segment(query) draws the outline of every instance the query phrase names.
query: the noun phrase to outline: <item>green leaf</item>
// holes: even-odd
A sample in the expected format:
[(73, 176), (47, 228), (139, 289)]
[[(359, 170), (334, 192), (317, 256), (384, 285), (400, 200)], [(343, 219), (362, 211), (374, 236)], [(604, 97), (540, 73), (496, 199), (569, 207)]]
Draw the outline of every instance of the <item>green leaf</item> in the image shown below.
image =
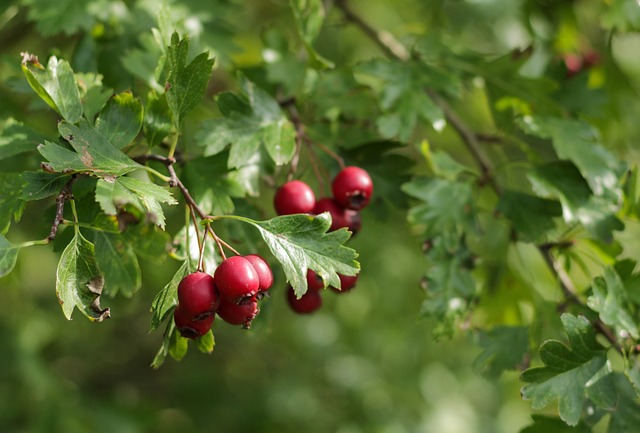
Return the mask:
[(612, 267), (605, 267), (603, 277), (596, 277), (593, 282), (592, 287), (593, 295), (587, 299), (587, 304), (590, 308), (599, 313), (600, 319), (607, 325), (614, 327), (616, 331), (616, 335), (629, 335), (635, 339), (640, 338), (640, 333), (638, 328), (638, 324), (634, 318), (636, 312), (633, 308), (628, 298), (626, 289), (618, 273)]
[(579, 423), (576, 427), (571, 427), (564, 423), (561, 419), (553, 417), (538, 415), (532, 415), (532, 417), (534, 424), (528, 426), (521, 430), (520, 433), (592, 433), (591, 429), (583, 423)]
[[(165, 64), (165, 42), (149, 33), (143, 33), (140, 37), (138, 43), (141, 48), (130, 48), (126, 50), (122, 56), (121, 62), (123, 67), (133, 76), (139, 79), (156, 92), (160, 93), (164, 91), (164, 82), (161, 78)], [(167, 41), (166, 46), (170, 43)]]
[(23, 179), (19, 173), (0, 173), (0, 234), (7, 233), (12, 221), (19, 222), (26, 204), (21, 198), (21, 194), (24, 183)]
[(290, 0), (289, 4), (293, 14), (296, 27), (299, 35), (303, 41), (311, 62), (312, 66), (319, 69), (330, 68), (334, 67), (333, 63), (320, 55), (313, 47), (313, 43), (319, 34), (323, 24), (325, 16), (324, 7), (321, 0)]
[(0, 122), (0, 160), (8, 157), (27, 152), (33, 151), (37, 149), (37, 145), (43, 141), (43, 137), (39, 134), (12, 118), (8, 118)]
[(96, 200), (100, 205), (104, 212), (109, 215), (116, 215), (118, 210), (127, 204), (131, 204), (145, 214), (150, 221), (164, 229), (165, 218), (161, 203), (166, 203), (172, 205), (178, 203), (168, 190), (149, 181), (145, 181), (126, 176), (113, 179), (99, 179), (96, 185)]
[(20, 247), (15, 246), (8, 241), (1, 233), (0, 236), (0, 278), (1, 278), (10, 273), (13, 269), (17, 261), (18, 254)]
[(188, 261), (184, 261), (169, 283), (156, 295), (152, 303), (151, 310), (152, 315), (151, 320), (151, 331), (153, 331), (172, 313), (174, 308), (178, 301), (177, 294), (177, 288), (181, 280), (195, 269), (195, 263), (191, 267)]
[(171, 133), (172, 127), (172, 123), (171, 112), (167, 103), (166, 94), (158, 95), (153, 89), (148, 95), (144, 113), (143, 128), (145, 136), (150, 147), (158, 145)]
[(171, 241), (169, 234), (155, 225), (139, 223), (138, 224), (129, 226), (122, 234), (126, 242), (133, 245), (135, 251), (138, 256), (155, 264), (159, 265), (163, 263), (168, 255)]
[(622, 230), (624, 225), (615, 214), (619, 208), (617, 202), (610, 202), (606, 198), (592, 195), (591, 188), (576, 166), (571, 161), (557, 161), (538, 166), (529, 175), (534, 191), (539, 195), (547, 197), (556, 197), (560, 200), (563, 210), (563, 217), (566, 222), (580, 222), (595, 236), (604, 242), (611, 242), (613, 238), (613, 231)]
[[(125, 154), (112, 145), (105, 136), (89, 125), (88, 121), (82, 120), (78, 126), (65, 122), (59, 122), (58, 129), (63, 138), (68, 141), (77, 153), (77, 156), (72, 158), (70, 168), (76, 170), (78, 158), (84, 166), (84, 171), (89, 171), (99, 176), (120, 176), (142, 167), (141, 165), (134, 161)], [(65, 163), (56, 158), (55, 164), (50, 160), (52, 165), (56, 171), (62, 171), (67, 167), (59, 167)]]
[(212, 71), (214, 60), (209, 58), (207, 52), (200, 54), (191, 62), (187, 65), (187, 58), (189, 43), (189, 38), (180, 39), (178, 33), (173, 33), (167, 52), (167, 57), (169, 68), (166, 96), (168, 105), (174, 115), (174, 123), (178, 130), (187, 113), (193, 109), (201, 100), (204, 95), (208, 81)]
[(169, 320), (163, 334), (163, 340), (160, 348), (156, 354), (151, 364), (152, 368), (156, 369), (160, 367), (164, 362), (166, 358), (169, 353), (169, 349), (173, 340), (174, 340), (174, 335), (177, 331), (173, 320)]
[(486, 377), (495, 379), (501, 375), (503, 371), (517, 369), (523, 362), (524, 358), (528, 351), (529, 341), (529, 331), (528, 327), (520, 326), (499, 326), (487, 331), (480, 330), (478, 337), (478, 344), (485, 350), (473, 361), (474, 369), (482, 374)]
[(244, 188), (236, 181), (232, 179), (234, 172), (227, 169), (227, 154), (223, 153), (218, 155), (190, 160), (188, 165), (185, 166), (184, 171), (183, 181), (200, 207), (208, 214), (216, 215), (233, 213), (234, 208), (234, 204), (231, 197), (242, 197), (246, 194)]
[(31, 6), (27, 9), (29, 19), (35, 23), (41, 35), (46, 38), (59, 33), (64, 33), (69, 36), (81, 30), (90, 31), (96, 21), (93, 15), (98, 11), (102, 11), (104, 4), (101, 5), (94, 0), (23, 0), (24, 6)]
[(25, 201), (38, 200), (54, 195), (58, 194), (64, 186), (70, 179), (70, 175), (60, 174), (55, 174), (39, 171), (41, 172), (22, 172), (22, 179), (24, 183), (21, 193), (20, 198)]
[(215, 345), (215, 339), (212, 330), (209, 330), (206, 334), (201, 337), (197, 338), (195, 341), (199, 350), (204, 353), (210, 354), (213, 352)]
[(56, 292), (66, 318), (70, 321), (73, 312), (76, 307), (92, 321), (100, 322), (110, 317), (110, 312), (108, 308), (104, 309), (100, 308), (100, 298), (103, 289), (104, 279), (99, 270), (96, 261), (94, 245), (81, 235), (80, 231), (76, 231), (75, 235), (63, 252), (58, 265), (57, 271)]
[(182, 360), (187, 353), (188, 349), (188, 339), (184, 337), (175, 329), (172, 334), (168, 350), (171, 357), (177, 361)]
[(610, 421), (607, 432), (610, 433), (625, 433), (633, 431), (640, 425), (640, 403), (636, 392), (631, 385), (628, 379), (623, 375), (614, 373), (613, 382), (617, 396), (616, 406), (612, 408)]
[(471, 254), (462, 237), (448, 231), (444, 231), (431, 239), (431, 248), (426, 252), (427, 262), (422, 281), (422, 285), (426, 295), (421, 307), (421, 315), (434, 319), (435, 323), (432, 332), (435, 338), (451, 337), (460, 323), (468, 313), (473, 299), (476, 295), (476, 283), (470, 272), (469, 265)]
[(554, 218), (562, 215), (562, 209), (560, 203), (554, 200), (544, 199), (531, 195), (514, 191), (505, 190), (501, 196), (497, 205), (497, 210), (512, 222), (514, 228), (523, 239), (533, 241), (541, 239), (547, 232), (555, 227)]
[(522, 373), (521, 380), (530, 384), (523, 386), (521, 393), (524, 399), (531, 400), (533, 409), (541, 409), (557, 399), (560, 418), (569, 425), (574, 426), (578, 424), (583, 409), (587, 400), (586, 388), (591, 380), (606, 363), (606, 358), (604, 349), (596, 340), (593, 327), (585, 317), (564, 313), (561, 319), (571, 345), (570, 349), (558, 340), (549, 340), (543, 343), (540, 349), (540, 355), (545, 367), (529, 368)]
[(429, 88), (455, 93), (457, 85), (450, 75), (444, 74), (423, 63), (415, 61), (404, 62), (383, 60), (378, 59), (359, 64), (355, 70), (357, 79), (364, 84), (370, 85), (378, 94), (379, 103), (384, 115), (379, 118), (377, 124), (380, 134), (387, 139), (397, 137), (403, 141), (408, 141), (419, 119), (425, 120), (437, 131), (441, 131), (446, 125), (444, 114), (441, 109), (427, 94), (423, 89)]
[(97, 265), (104, 277), (104, 290), (106, 295), (114, 296), (119, 292), (127, 297), (131, 297), (141, 286), (141, 271), (132, 244), (125, 241), (121, 235), (99, 231), (95, 231), (94, 238)]
[(620, 161), (608, 150), (602, 145), (599, 133), (592, 125), (582, 121), (549, 117), (527, 117), (522, 120), (521, 125), (525, 131), (538, 137), (551, 139), (555, 150), (560, 159), (572, 161), (578, 168), (588, 183), (595, 196), (604, 196), (616, 202), (621, 196), (621, 187), (618, 179), (625, 169), (625, 165)]
[(80, 93), (80, 96), (82, 101), (84, 117), (92, 124), (93, 124), (95, 116), (99, 113), (114, 93), (111, 88), (104, 87), (102, 83), (102, 75), (93, 73), (76, 73), (76, 79)]
[(75, 123), (79, 121), (83, 113), (83, 109), (78, 88), (73, 71), (69, 63), (63, 60), (59, 60), (53, 55), (49, 60), (46, 69), (39, 63), (37, 57), (26, 54), (23, 61), (22, 69), (28, 81), (32, 88), (48, 105), (62, 116), (66, 120), (71, 123)]
[(229, 216), (235, 219), (251, 224), (259, 230), (262, 237), (272, 253), (282, 266), (288, 282), (292, 285), (297, 296), (302, 296), (307, 290), (306, 274), (308, 269), (313, 269), (323, 280), (325, 286), (341, 287), (338, 273), (345, 275), (354, 275), (358, 273), (359, 264), (356, 260), (357, 254), (354, 250), (343, 245), (350, 238), (350, 232), (343, 228), (326, 234), (332, 222), (328, 213), (324, 213), (316, 217), (300, 214), (277, 217), (266, 221), (257, 221), (238, 216)]
[(402, 190), (407, 194), (424, 202), (411, 208), (408, 216), (410, 221), (415, 224), (421, 224), (425, 225), (426, 237), (432, 237), (447, 231), (454, 231), (459, 227), (473, 227), (473, 193), (471, 185), (467, 182), (450, 181), (436, 178), (417, 178), (411, 182), (402, 185)]
[(95, 126), (96, 131), (102, 134), (111, 144), (119, 149), (123, 148), (132, 142), (138, 134), (142, 126), (143, 118), (143, 107), (139, 100), (134, 98), (131, 92), (123, 92), (112, 97), (102, 111), (96, 121)]
[(202, 129), (197, 133), (196, 138), (200, 145), (205, 146), (205, 155), (214, 155), (222, 151), (227, 145), (231, 144), (229, 159), (229, 167), (234, 168), (245, 166), (258, 151), (259, 145), (263, 144), (272, 160), (278, 165), (287, 164), (295, 154), (295, 128), (282, 111), (277, 101), (266, 92), (241, 75), (239, 79), (243, 94), (239, 97), (225, 93), (218, 97), (217, 103), (225, 118), (219, 119), (213, 119), (204, 123)]
[(614, 29), (624, 34), (640, 29), (640, 8), (636, 0), (615, 0), (607, 2), (607, 6), (603, 15), (602, 20), (603, 25), (608, 28), (613, 30)]

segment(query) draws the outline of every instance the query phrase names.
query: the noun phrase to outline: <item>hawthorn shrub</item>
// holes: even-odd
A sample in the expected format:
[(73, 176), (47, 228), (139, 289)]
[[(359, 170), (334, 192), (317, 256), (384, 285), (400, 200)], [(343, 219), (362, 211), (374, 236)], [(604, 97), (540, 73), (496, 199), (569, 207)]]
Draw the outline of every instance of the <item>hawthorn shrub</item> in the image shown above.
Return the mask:
[[(483, 350), (472, 365), (478, 373), (495, 380), (507, 370), (521, 371), (522, 395), (536, 412), (557, 402), (556, 409), (537, 416), (521, 432), (566, 431), (590, 432), (597, 424), (612, 432), (634, 432), (640, 422), (640, 281), (634, 235), (640, 214), (634, 147), (639, 135), (637, 85), (632, 59), (640, 7), (634, 1), (514, 2), (515, 14), (495, 15), (512, 21), (492, 23), (488, 17), (500, 2), (434, 2), (424, 14), (429, 20), (401, 34), (376, 25), (363, 2), (300, 0), (267, 6), (288, 9), (290, 26), (265, 26), (258, 47), (244, 47), (229, 18), (252, 7), (249, 3), (213, 2), (218, 12), (200, 20), (177, 7), (121, 4), (129, 18), (120, 20), (117, 8), (81, 7), (70, 2), (68, 10), (41, 0), (9, 2), (1, 19), (28, 23), (42, 39), (56, 35), (49, 50), (35, 53), (26, 41), (5, 59), (17, 72), (6, 91), (16, 108), (3, 109), (0, 129), (0, 278), (10, 274), (25, 248), (47, 248), (59, 256), (54, 288), (64, 316), (70, 320), (76, 309), (90, 321), (119, 320), (108, 304), (115, 296), (132, 297), (143, 285), (139, 260), (179, 262), (178, 271), (155, 296), (151, 307), (150, 330), (164, 328), (163, 341), (152, 365), (159, 368), (168, 356), (182, 360), (191, 344), (206, 353), (214, 351), (215, 312), (228, 322), (249, 327), (265, 302), (286, 302), (297, 312), (309, 314), (321, 308), (325, 289), (351, 292), (361, 271), (357, 252), (348, 244), (352, 234), (384, 238), (384, 233), (368, 233), (359, 211), (393, 224), (388, 215), (403, 211), (422, 243), (424, 302), (409, 313), (426, 317), (437, 340), (465, 333)], [(47, 208), (48, 220), (34, 227), (32, 240), (14, 240), (11, 228), (35, 208)], [(358, 46), (336, 47), (345, 32), (357, 32)], [(282, 297), (269, 296), (273, 273), (281, 277)], [(252, 49), (260, 51), (259, 61), (243, 65), (239, 57)], [(475, 15), (486, 7), (486, 19), (477, 23), (464, 17)], [(517, 27), (515, 34), (497, 30), (508, 25)], [(242, 258), (261, 257), (259, 265)]]

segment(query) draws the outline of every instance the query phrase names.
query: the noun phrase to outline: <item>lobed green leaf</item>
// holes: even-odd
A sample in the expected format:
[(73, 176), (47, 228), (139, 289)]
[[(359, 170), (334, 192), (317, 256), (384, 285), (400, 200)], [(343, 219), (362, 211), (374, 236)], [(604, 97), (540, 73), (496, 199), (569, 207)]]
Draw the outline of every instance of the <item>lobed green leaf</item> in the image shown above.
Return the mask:
[(308, 269), (312, 269), (323, 279), (325, 287), (331, 286), (339, 288), (340, 284), (338, 273), (345, 275), (354, 275), (358, 273), (359, 264), (356, 260), (357, 254), (354, 250), (343, 245), (350, 237), (350, 232), (343, 228), (326, 234), (331, 224), (331, 219), (329, 213), (324, 213), (316, 217), (301, 214), (282, 216), (265, 221), (255, 221), (248, 218), (234, 216), (230, 217), (250, 224), (257, 228), (272, 253), (282, 266), (287, 280), (292, 286), (297, 296), (302, 296), (307, 290), (306, 274)]
[(20, 247), (16, 246), (12, 244), (0, 233), (0, 278), (4, 277), (12, 271), (17, 261), (18, 254)]
[(31, 87), (48, 105), (62, 116), (67, 121), (71, 123), (75, 123), (79, 121), (83, 112), (83, 108), (79, 92), (74, 73), (69, 63), (64, 60), (58, 60), (54, 55), (49, 59), (46, 69), (40, 64), (35, 56), (28, 57), (25, 53), (25, 59), (23, 62), (22, 69)]
[(92, 321), (100, 322), (110, 317), (110, 312), (109, 308), (103, 309), (99, 306), (104, 284), (104, 279), (97, 266), (94, 245), (81, 235), (77, 230), (72, 240), (65, 249), (62, 254), (58, 265), (56, 279), (56, 292), (65, 316), (69, 321), (76, 307)]

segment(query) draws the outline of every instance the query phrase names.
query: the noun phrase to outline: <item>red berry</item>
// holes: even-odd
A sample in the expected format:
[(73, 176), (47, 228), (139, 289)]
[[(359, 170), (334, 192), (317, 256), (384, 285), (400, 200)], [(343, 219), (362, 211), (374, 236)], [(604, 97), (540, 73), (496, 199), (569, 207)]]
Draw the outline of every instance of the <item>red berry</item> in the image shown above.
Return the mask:
[(329, 212), (331, 216), (332, 222), (329, 231), (333, 231), (343, 227), (347, 227), (347, 222), (345, 218), (345, 210), (335, 199), (326, 197), (320, 199), (316, 204), (313, 211), (314, 214), (318, 215), (324, 212)]
[(254, 319), (259, 312), (258, 304), (256, 299), (252, 297), (240, 304), (231, 303), (223, 299), (220, 304), (217, 313), (221, 319), (230, 324), (235, 325), (242, 325), (246, 329), (250, 328), (252, 320)]
[(293, 289), (290, 285), (287, 291), (287, 299), (289, 304), (293, 311), (300, 314), (308, 314), (314, 312), (322, 305), (322, 301), (319, 290), (309, 290), (298, 300)]
[(221, 297), (232, 303), (238, 303), (244, 299), (251, 297), (257, 294), (259, 290), (259, 277), (254, 267), (250, 261), (241, 256), (234, 256), (226, 259), (216, 269), (214, 275), (215, 285), (220, 293)]
[(273, 274), (269, 265), (261, 256), (254, 254), (250, 254), (243, 257), (247, 260), (252, 264), (258, 275), (259, 279), (259, 291), (266, 291), (272, 286), (274, 279)]
[(174, 321), (177, 329), (183, 337), (193, 339), (205, 335), (211, 328), (214, 321), (215, 315), (210, 315), (200, 320), (196, 320), (193, 315), (188, 313), (181, 304), (178, 304), (174, 311)]
[(344, 293), (349, 291), (354, 288), (357, 282), (359, 275), (351, 276), (347, 276), (340, 274), (338, 274), (341, 284), (341, 288), (339, 289), (335, 287), (331, 286), (331, 289), (339, 293)]
[(354, 210), (358, 210), (363, 208), (368, 205), (373, 191), (373, 182), (367, 171), (361, 168), (353, 166), (348, 166), (341, 171), (334, 179), (332, 185), (332, 189), (333, 195), (336, 200), (342, 207)]
[(190, 274), (184, 277), (179, 284), (177, 290), (178, 300), (184, 312), (198, 319), (213, 315), (218, 307), (219, 301), (219, 295), (214, 284), (214, 278), (207, 273), (198, 271)]
[(274, 197), (274, 207), (278, 215), (287, 215), (301, 213), (311, 213), (315, 204), (315, 195), (313, 191), (305, 182), (298, 180), (294, 180), (286, 183), (279, 187)]
[(352, 235), (356, 235), (360, 231), (362, 226), (361, 221), (360, 213), (354, 210), (346, 209), (344, 213), (344, 219), (346, 226), (352, 233)]
[(308, 268), (306, 279), (307, 277), (307, 284), (309, 289), (311, 290), (315, 290), (316, 291), (321, 289), (324, 287), (324, 283), (321, 277), (314, 272), (313, 270), (309, 269)]

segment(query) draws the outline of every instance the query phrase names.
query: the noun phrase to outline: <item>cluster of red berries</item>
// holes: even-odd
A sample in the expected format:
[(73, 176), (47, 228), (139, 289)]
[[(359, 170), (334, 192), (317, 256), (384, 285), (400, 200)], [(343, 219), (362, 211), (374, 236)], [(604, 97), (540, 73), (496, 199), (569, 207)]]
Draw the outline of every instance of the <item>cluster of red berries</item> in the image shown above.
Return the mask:
[(174, 312), (174, 318), (175, 324), (181, 335), (187, 338), (196, 338), (204, 335), (211, 329), (216, 313), (222, 320), (234, 325), (241, 325), (245, 328), (249, 328), (252, 321), (259, 312), (258, 300), (266, 294), (273, 283), (273, 274), (267, 262), (260, 255), (251, 254), (244, 256), (235, 256), (225, 259), (216, 269), (213, 276), (204, 272), (198, 271), (188, 275), (181, 280), (177, 288), (178, 302)]
[[(361, 221), (359, 211), (369, 204), (373, 190), (373, 182), (366, 170), (355, 166), (348, 166), (341, 170), (333, 180), (332, 187), (333, 197), (324, 197), (317, 200), (313, 191), (309, 185), (299, 180), (290, 181), (281, 186), (277, 191), (274, 198), (274, 205), (276, 212), (280, 215), (286, 215), (302, 213), (316, 215), (326, 212), (330, 213), (332, 221), (330, 231), (345, 227), (355, 234), (361, 230)], [(320, 291), (324, 286), (322, 279), (313, 271), (309, 270), (307, 276), (308, 290), (301, 298), (297, 298), (291, 286), (288, 287), (287, 298), (292, 309), (296, 312), (304, 314), (313, 312), (321, 306), (322, 302)], [(339, 275), (341, 283), (341, 289), (333, 288), (336, 292), (343, 293), (348, 291), (355, 286), (358, 276), (349, 276)]]

